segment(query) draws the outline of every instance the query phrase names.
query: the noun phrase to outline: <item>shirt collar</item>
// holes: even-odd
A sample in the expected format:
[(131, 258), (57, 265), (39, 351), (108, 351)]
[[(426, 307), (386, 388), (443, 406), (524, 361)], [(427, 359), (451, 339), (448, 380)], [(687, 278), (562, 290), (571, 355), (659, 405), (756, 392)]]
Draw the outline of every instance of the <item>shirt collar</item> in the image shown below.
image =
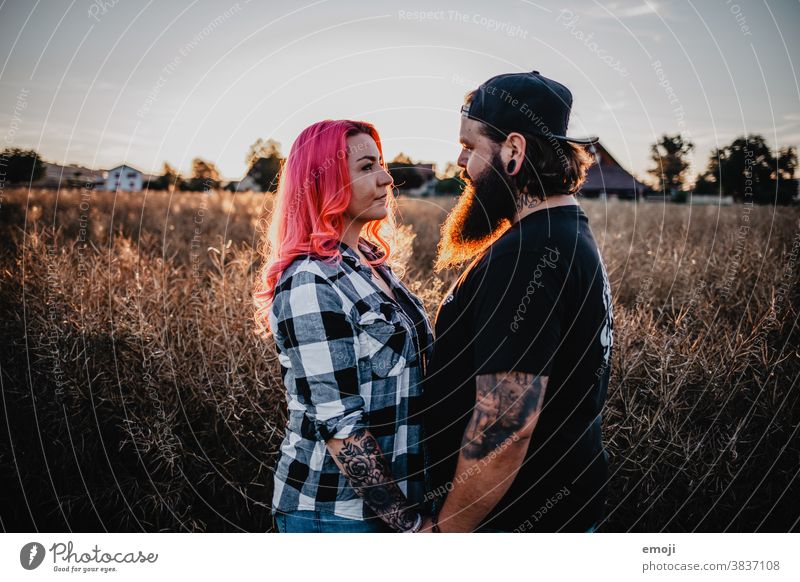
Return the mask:
[[(357, 253), (349, 246), (342, 241), (338, 241), (338, 245), (343, 259), (355, 269), (368, 268), (367, 266), (362, 263)], [(377, 246), (360, 237), (359, 242), (360, 249), (364, 255), (369, 260), (373, 260), (379, 257)]]

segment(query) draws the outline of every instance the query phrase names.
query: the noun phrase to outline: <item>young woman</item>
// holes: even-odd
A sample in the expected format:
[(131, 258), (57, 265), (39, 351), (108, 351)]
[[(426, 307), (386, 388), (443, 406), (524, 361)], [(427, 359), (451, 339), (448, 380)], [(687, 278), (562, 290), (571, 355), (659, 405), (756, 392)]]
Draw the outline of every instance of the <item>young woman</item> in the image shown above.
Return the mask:
[(294, 143), (282, 171), (265, 251), (266, 259), (255, 290), (256, 320), (262, 334), (274, 336), (288, 402), (288, 422), (274, 478), (273, 510), (279, 532), (415, 532), (421, 527), (425, 475), (421, 419), (421, 380), (432, 341), (431, 329), (420, 300), (408, 291), (385, 262), (392, 250), (380, 230), (393, 228), (392, 180), (384, 164), (379, 135), (373, 126), (364, 122), (326, 120), (306, 128)]

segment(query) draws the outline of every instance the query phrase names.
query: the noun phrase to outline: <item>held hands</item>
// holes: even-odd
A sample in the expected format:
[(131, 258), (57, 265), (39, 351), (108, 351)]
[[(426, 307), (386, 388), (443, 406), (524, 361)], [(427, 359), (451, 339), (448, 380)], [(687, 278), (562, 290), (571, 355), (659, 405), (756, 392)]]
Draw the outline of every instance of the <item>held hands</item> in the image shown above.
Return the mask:
[(424, 516), (423, 518), (422, 525), (418, 533), (432, 533), (433, 521), (430, 516)]

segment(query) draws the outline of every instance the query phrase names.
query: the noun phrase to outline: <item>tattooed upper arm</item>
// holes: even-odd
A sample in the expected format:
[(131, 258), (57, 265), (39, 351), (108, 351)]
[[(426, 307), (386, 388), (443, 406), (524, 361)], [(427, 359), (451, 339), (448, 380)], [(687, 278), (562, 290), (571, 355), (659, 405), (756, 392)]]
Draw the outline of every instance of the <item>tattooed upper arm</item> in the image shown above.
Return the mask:
[(484, 458), (509, 438), (515, 435), (519, 438), (530, 437), (541, 409), (548, 380), (548, 376), (538, 376), (534, 374), (518, 372), (503, 372), (499, 373), (480, 375), (476, 377), (476, 402), (474, 412), (465, 432), (461, 450), (466, 457), (475, 459)]

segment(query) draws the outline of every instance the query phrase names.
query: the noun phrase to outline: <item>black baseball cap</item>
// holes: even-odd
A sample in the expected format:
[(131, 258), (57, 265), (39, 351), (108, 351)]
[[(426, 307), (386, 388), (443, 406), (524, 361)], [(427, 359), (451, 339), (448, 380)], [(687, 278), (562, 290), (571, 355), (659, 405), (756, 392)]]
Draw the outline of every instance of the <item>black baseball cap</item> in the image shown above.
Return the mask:
[(566, 133), (573, 99), (572, 92), (565, 86), (534, 71), (526, 73), (511, 73), (498, 75), (483, 83), (476, 91), (471, 102), (460, 109), (463, 115), (484, 123), (507, 134), (513, 132), (536, 135), (582, 144), (591, 144), (598, 141), (598, 137), (579, 138), (567, 137)]

